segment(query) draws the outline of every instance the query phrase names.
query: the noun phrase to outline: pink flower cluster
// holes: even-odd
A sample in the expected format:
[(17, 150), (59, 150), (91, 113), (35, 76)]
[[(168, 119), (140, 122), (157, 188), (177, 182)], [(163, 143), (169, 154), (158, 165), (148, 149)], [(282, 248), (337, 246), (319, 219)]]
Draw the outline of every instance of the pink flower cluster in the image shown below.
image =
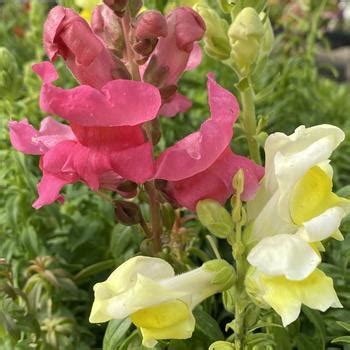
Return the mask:
[(165, 180), (164, 190), (171, 199), (193, 211), (199, 199), (210, 198), (223, 202), (232, 194), (232, 177), (241, 168), (245, 174), (245, 188), (243, 199), (254, 197), (260, 179), (263, 175), (263, 168), (246, 158), (234, 154), (229, 147), (233, 133), (233, 126), (239, 114), (239, 106), (234, 96), (216, 83), (212, 75), (208, 76), (208, 95), (211, 117), (204, 122), (199, 131), (194, 132), (167, 149), (155, 160), (152, 154), (152, 143), (146, 138), (143, 125), (161, 115), (172, 116), (189, 108), (191, 104), (187, 98), (176, 91), (178, 81), (185, 70), (192, 69), (200, 62), (201, 52), (197, 42), (202, 38), (205, 28), (203, 20), (191, 8), (181, 7), (169, 13), (166, 18), (155, 12), (145, 13), (131, 27), (132, 41), (135, 56), (139, 59), (138, 70), (140, 81), (130, 80), (130, 70), (124, 56), (115, 54), (118, 50), (118, 29), (122, 25), (119, 18), (104, 4), (95, 9), (91, 26), (72, 10), (59, 6), (51, 10), (44, 27), (44, 47), (52, 62), (60, 55), (80, 85), (70, 89), (63, 89), (54, 85), (58, 75), (52, 63), (44, 62), (34, 65), (33, 70), (42, 80), (40, 107), (44, 112), (59, 116), (70, 124), (61, 124), (48, 116), (43, 120), (38, 131), (25, 119), (19, 122), (10, 121), (11, 144), (22, 153), (40, 155), (40, 165), (43, 175), (38, 185), (39, 198), (32, 204), (36, 208), (64, 199), (60, 193), (62, 186), (82, 181), (95, 191), (102, 188), (117, 191), (119, 186), (127, 180), (141, 184), (150, 180)]

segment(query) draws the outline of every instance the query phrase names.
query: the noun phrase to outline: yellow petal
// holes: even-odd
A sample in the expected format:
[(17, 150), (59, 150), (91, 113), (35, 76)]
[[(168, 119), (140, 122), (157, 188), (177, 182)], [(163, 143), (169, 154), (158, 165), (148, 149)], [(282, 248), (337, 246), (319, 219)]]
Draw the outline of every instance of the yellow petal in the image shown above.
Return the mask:
[(187, 319), (189, 315), (190, 311), (187, 305), (183, 301), (179, 300), (174, 300), (140, 310), (130, 315), (131, 320), (137, 327), (144, 328), (149, 328), (160, 329), (169, 327), (177, 324)]
[(295, 224), (300, 225), (309, 220), (319, 215), (329, 208), (338, 204), (342, 200), (332, 192), (332, 180), (319, 166), (314, 166), (298, 181), (293, 190), (290, 200), (290, 211), (292, 219)]
[(324, 274), (321, 270), (317, 269), (308, 277), (301, 281), (292, 281), (288, 280), (284, 277), (270, 277), (261, 274), (261, 281), (264, 291), (263, 300), (268, 304), (281, 316), (284, 327), (296, 320), (299, 315), (301, 306), (303, 304), (311, 308), (322, 311), (326, 311), (330, 307), (342, 307), (334, 289), (332, 279)]
[(188, 318), (174, 325), (164, 328), (160, 329), (152, 328), (140, 328), (143, 338), (143, 345), (149, 347), (154, 347), (156, 340), (169, 339), (186, 339), (191, 338), (193, 332), (195, 327), (195, 320), (192, 314), (193, 313), (189, 313)]

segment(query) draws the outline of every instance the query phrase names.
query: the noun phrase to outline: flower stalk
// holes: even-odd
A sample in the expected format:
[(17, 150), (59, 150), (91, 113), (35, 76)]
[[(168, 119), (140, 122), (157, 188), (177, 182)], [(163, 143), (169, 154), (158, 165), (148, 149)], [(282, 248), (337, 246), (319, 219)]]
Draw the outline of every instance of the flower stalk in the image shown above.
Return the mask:
[(235, 302), (234, 313), (235, 317), (233, 327), (235, 337), (234, 340), (235, 349), (238, 350), (244, 349), (246, 331), (245, 326), (245, 312), (247, 304), (247, 296), (244, 283), (247, 271), (246, 254), (246, 250), (242, 236), (242, 229), (246, 223), (246, 213), (245, 209), (242, 205), (241, 198), (240, 198), (244, 188), (244, 175), (242, 171), (240, 171), (233, 177), (233, 187), (236, 193), (231, 199), (232, 211), (232, 219), (235, 224), (235, 229), (232, 237), (228, 237), (229, 243), (232, 243), (232, 254), (235, 261), (236, 274), (237, 276), (235, 286)]
[(144, 186), (147, 193), (149, 197), (149, 201), (151, 217), (152, 236), (154, 253), (160, 252), (161, 248), (161, 242), (162, 226), (160, 209), (160, 205), (158, 192), (155, 186), (153, 181), (148, 181)]
[(254, 90), (251, 84), (247, 78), (238, 83), (238, 87), (241, 95), (242, 109), (242, 126), (247, 140), (249, 152), (251, 159), (255, 161), (257, 164), (261, 164), (261, 159), (259, 149), (259, 145), (256, 137), (257, 135), (257, 128), (255, 107), (254, 96)]
[(130, 26), (131, 20), (130, 13), (129, 9), (127, 9), (124, 14), (121, 23), (122, 21), (122, 29), (123, 31), (126, 50), (126, 54), (128, 63), (128, 67), (131, 73), (132, 79), (140, 81), (141, 79), (139, 68), (136, 62), (135, 63), (134, 55), (130, 42), (129, 38), (130, 30)]

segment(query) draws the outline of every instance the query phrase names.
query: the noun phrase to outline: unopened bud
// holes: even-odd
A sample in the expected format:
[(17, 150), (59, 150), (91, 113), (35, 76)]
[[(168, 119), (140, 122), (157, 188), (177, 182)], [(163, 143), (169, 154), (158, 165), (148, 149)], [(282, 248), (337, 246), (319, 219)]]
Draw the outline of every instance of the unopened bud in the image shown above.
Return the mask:
[(122, 28), (120, 20), (112, 10), (108, 6), (102, 5), (98, 5), (95, 9), (92, 15), (92, 19), (91, 24), (94, 33), (102, 39), (106, 46), (108, 48), (116, 53), (118, 57), (122, 57), (123, 51), (125, 46), (125, 42)]
[(153, 38), (166, 37), (168, 33), (167, 24), (165, 17), (158, 11), (154, 10), (150, 10), (144, 12), (139, 15), (136, 21), (135, 30), (135, 35), (138, 40), (148, 39)]
[(118, 200), (114, 202), (115, 208), (115, 214), (118, 221), (123, 224), (128, 226), (137, 224), (141, 222), (142, 218), (140, 209), (138, 205), (134, 203), (126, 201), (124, 201)]
[(236, 273), (233, 267), (226, 261), (222, 259), (216, 259), (203, 263), (203, 269), (210, 272), (214, 273), (211, 283), (214, 285), (218, 285), (221, 291), (225, 291), (232, 287), (235, 282), (236, 278)]
[(232, 63), (241, 76), (246, 76), (250, 71), (253, 64), (257, 62), (265, 30), (260, 18), (256, 10), (250, 7), (246, 7), (239, 13), (232, 24), (229, 29), (229, 38), (231, 46), (231, 57)]
[(274, 41), (274, 34), (272, 26), (269, 18), (266, 13), (261, 12), (260, 17), (264, 24), (263, 23), (264, 29), (264, 35), (263, 40), (261, 46), (261, 51), (260, 55), (261, 57), (265, 57), (269, 55), (272, 49)]
[(235, 348), (234, 344), (231, 343), (226, 341), (216, 341), (210, 345), (209, 350), (235, 350)]
[(167, 66), (160, 66), (158, 65), (157, 56), (153, 55), (150, 60), (144, 73), (143, 77), (143, 81), (151, 84), (155, 86), (160, 87), (165, 83), (168, 77), (169, 73), (169, 67)]
[(196, 10), (201, 16), (204, 20), (206, 25), (206, 30), (204, 39), (205, 49), (208, 55), (218, 59), (225, 59), (229, 58), (230, 54), (230, 48), (228, 34), (228, 29), (229, 27), (227, 22), (219, 16), (219, 15), (214, 9), (210, 8), (206, 1), (200, 1), (195, 7)]
[(144, 57), (148, 58), (148, 57), (153, 51), (158, 41), (158, 39), (156, 38), (146, 38), (148, 39), (143, 39), (138, 41), (133, 45), (133, 49), (139, 54)]
[(137, 184), (131, 181), (127, 181), (129, 180), (123, 182), (117, 186), (116, 190), (119, 194), (125, 198), (132, 198), (136, 196), (137, 192)]
[(115, 62), (115, 67), (113, 71), (112, 70), (112, 75), (114, 79), (120, 79), (131, 80), (132, 78), (130, 73), (127, 68), (122, 61), (115, 57), (114, 56)]
[(127, 5), (128, 5), (128, 0), (103, 0), (104, 4), (108, 6), (110, 9), (114, 11), (114, 13), (118, 15), (119, 16), (123, 16), (124, 13)]
[(163, 203), (161, 206), (161, 211), (162, 221), (164, 225), (167, 230), (171, 230), (174, 224), (175, 220), (175, 212), (173, 207), (168, 203)]
[(267, 304), (263, 299), (264, 292), (264, 288), (260, 280), (259, 272), (253, 267), (249, 267), (249, 268), (244, 282), (246, 291), (250, 298), (257, 306), (261, 308), (266, 309), (271, 308)]
[(177, 90), (177, 86), (175, 85), (170, 85), (159, 89), (163, 104), (165, 102), (171, 101), (169, 100), (173, 97)]

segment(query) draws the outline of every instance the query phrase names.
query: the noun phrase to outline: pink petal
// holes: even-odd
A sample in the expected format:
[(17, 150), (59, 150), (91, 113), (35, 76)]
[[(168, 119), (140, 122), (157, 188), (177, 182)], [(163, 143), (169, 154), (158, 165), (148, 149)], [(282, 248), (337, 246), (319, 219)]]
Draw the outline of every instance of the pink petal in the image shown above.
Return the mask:
[(201, 40), (203, 36), (206, 29), (205, 22), (198, 13), (189, 7), (179, 7), (169, 13), (168, 18), (170, 22), (173, 16), (176, 17), (176, 40), (177, 44), (180, 48), (185, 50), (191, 53), (193, 46), (194, 42)]
[(195, 69), (201, 63), (202, 59), (202, 50), (199, 44), (200, 43), (194, 43), (193, 48), (189, 57), (186, 68), (185, 70), (188, 71)]
[(245, 180), (245, 187), (242, 199), (246, 200), (252, 198), (258, 188), (260, 179), (263, 175), (263, 168), (257, 165), (252, 161), (244, 157), (233, 154), (231, 150), (227, 148), (214, 164), (204, 171), (186, 179), (168, 183), (168, 194), (176, 200), (181, 205), (195, 212), (196, 205), (199, 200), (208, 198), (216, 200), (224, 204), (233, 192), (232, 183), (232, 179), (239, 169), (244, 170)]
[(235, 97), (228, 91), (223, 88), (215, 82), (212, 76), (208, 76), (208, 96), (211, 113), (211, 118), (205, 121), (198, 132), (192, 133), (169, 148), (162, 153), (157, 161), (157, 169), (155, 178), (176, 181), (190, 177), (205, 170), (217, 160), (230, 143), (233, 133), (233, 124), (239, 116), (239, 106)]
[(159, 114), (160, 115), (167, 117), (172, 117), (178, 114), (179, 113), (187, 111), (192, 105), (192, 103), (187, 97), (182, 95), (178, 93), (176, 93), (171, 99), (169, 102), (164, 103), (160, 109)]
[(152, 145), (149, 143), (145, 143), (133, 148), (129, 148), (122, 151), (113, 153), (111, 157), (111, 161), (113, 170), (124, 178), (133, 181), (137, 183), (143, 183), (153, 177), (154, 173), (154, 165), (152, 153)]
[(105, 47), (101, 41), (92, 31), (88, 23), (71, 9), (60, 6), (56, 6), (50, 11), (44, 26), (44, 46), (50, 60), (55, 60), (58, 55), (62, 56), (69, 68), (81, 84), (86, 84), (96, 88), (100, 88), (108, 82), (114, 79), (114, 72), (116, 68), (116, 63), (110, 51)]
[[(155, 118), (161, 104), (161, 97), (158, 89), (150, 84), (137, 81), (124, 80), (120, 79), (118, 80), (110, 81), (99, 90), (93, 88), (87, 85), (83, 85), (70, 89), (66, 90), (55, 86), (50, 83), (44, 83), (42, 87), (40, 99), (40, 105), (43, 111), (57, 115), (69, 121), (85, 126), (114, 126), (137, 125)], [(35, 71), (41, 70), (42, 63), (35, 66)], [(44, 81), (46, 77), (44, 74)]]
[(167, 17), (168, 35), (164, 38), (160, 38), (153, 54), (157, 60), (157, 65), (169, 68), (169, 74), (167, 79), (165, 85), (175, 85), (186, 68), (195, 42), (201, 40), (205, 31), (205, 24), (201, 17), (193, 10), (188, 7), (179, 7), (169, 13)]
[(36, 140), (43, 145), (48, 149), (50, 149), (60, 142), (67, 140), (77, 140), (71, 128), (67, 125), (62, 124), (50, 117), (47, 117), (42, 120), (40, 127), (39, 134)]
[(74, 140), (75, 137), (69, 126), (60, 123), (49, 117), (47, 117), (41, 122), (41, 126), (39, 131), (36, 130), (28, 123), (27, 118), (19, 122), (13, 121), (9, 123), (10, 131), (10, 136), (11, 142), (15, 149), (27, 154), (35, 154), (37, 155), (42, 154), (63, 140)]
[(61, 190), (64, 185), (72, 183), (72, 182), (49, 173), (44, 172), (42, 178), (37, 187), (39, 195), (38, 199), (34, 202), (32, 206), (36, 209), (38, 209), (45, 205), (51, 204), (57, 200), (63, 203), (63, 197), (59, 194)]
[(123, 150), (128, 148), (138, 146), (145, 143), (145, 137), (140, 126), (105, 127), (89, 127), (81, 126), (77, 124), (73, 124), (72, 129), (80, 143), (85, 146), (91, 148), (99, 149), (100, 151), (109, 153), (111, 152)]
[(41, 144), (33, 141), (39, 134), (37, 130), (36, 130), (28, 123), (27, 118), (19, 122), (15, 121), (9, 122), (10, 134), (10, 138), (12, 146), (17, 150), (27, 154), (39, 155), (44, 153), (45, 147)]
[(54, 81), (58, 80), (59, 77), (54, 65), (47, 61), (45, 61), (40, 63), (32, 65), (32, 69), (41, 79), (44, 83), (50, 83)]
[(120, 19), (113, 11), (113, 10), (104, 4), (100, 5), (96, 6), (92, 14), (91, 22), (91, 26), (94, 33), (104, 42), (105, 46), (111, 50), (120, 49), (120, 43), (124, 40), (123, 36), (123, 32)]

